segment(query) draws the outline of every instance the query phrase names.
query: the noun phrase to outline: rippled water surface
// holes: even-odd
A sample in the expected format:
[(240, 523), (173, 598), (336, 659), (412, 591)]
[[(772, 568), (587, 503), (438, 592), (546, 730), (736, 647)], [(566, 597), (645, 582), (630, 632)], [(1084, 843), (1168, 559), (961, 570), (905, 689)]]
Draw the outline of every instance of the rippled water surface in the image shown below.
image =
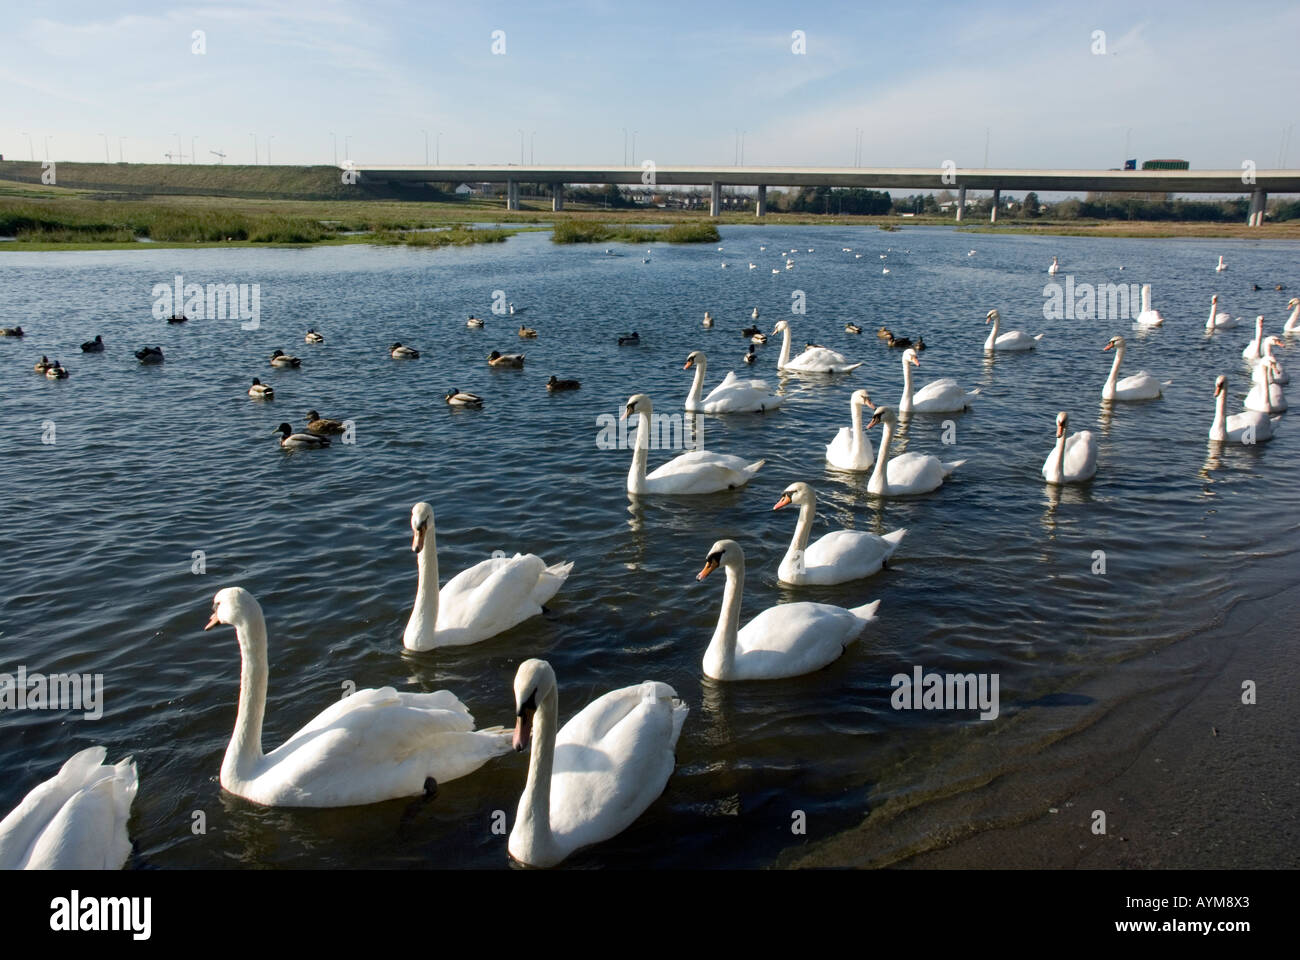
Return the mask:
[[(234, 720), (239, 654), (231, 628), (202, 632), (216, 590), (242, 584), (267, 612), (271, 666), (265, 745), (270, 750), (339, 695), (347, 684), (456, 692), (484, 725), (513, 723), (511, 680), (521, 659), (546, 657), (559, 675), (562, 720), (605, 690), (651, 678), (670, 682), (691, 707), (667, 792), (626, 834), (570, 860), (573, 866), (764, 866), (783, 850), (860, 822), (882, 766), (892, 765), (894, 789), (934, 788), (931, 759), (959, 749), (975, 714), (916, 714), (890, 708), (890, 676), (912, 669), (998, 672), (1004, 719), (1088, 669), (1124, 670), (1124, 660), (1202, 628), (1248, 592), (1252, 568), (1293, 548), (1300, 442), (1287, 424), (1264, 446), (1219, 451), (1206, 441), (1215, 375), (1228, 374), (1232, 413), (1247, 389), (1246, 328), (1204, 336), (1209, 298), (1280, 333), (1286, 299), (1300, 289), (1295, 243), (959, 236), (946, 230), (725, 226), (722, 247), (553, 246), (544, 232), (470, 249), (424, 250), (385, 247), (12, 254), (0, 255), (0, 326), (23, 325), (26, 339), (0, 339), (0, 571), (0, 670), (103, 673), (107, 709), (97, 722), (47, 710), (0, 713), (5, 764), (0, 813), (86, 744), (137, 757), (142, 781), (132, 820), (136, 866), (506, 866), (505, 838), (490, 830), (496, 809), (513, 819), (528, 757), (514, 754), (441, 788), (437, 798), (331, 811), (264, 810), (222, 793), (216, 778)], [(853, 375), (831, 379), (778, 378), (774, 338), (753, 368), (785, 396), (779, 413), (706, 418), (707, 446), (768, 461), (748, 489), (710, 497), (629, 501), (624, 486), (631, 451), (599, 447), (600, 422), (636, 391), (652, 395), (660, 412), (679, 412), (692, 375), (680, 369), (689, 350), (707, 351), (710, 386), (741, 361), (753, 306), (765, 326), (790, 318), (797, 348), (810, 339), (865, 361)], [(721, 606), (721, 577), (694, 582), (708, 547), (722, 536), (739, 540), (749, 557), (743, 620), (784, 599), (883, 604), (863, 640), (827, 670), (792, 681), (721, 685), (702, 680), (700, 662)], [(443, 579), (501, 548), (577, 564), (547, 615), (472, 647), (409, 656), (399, 640), (416, 587), (408, 511), (418, 499), (434, 504)], [(872, 335), (879, 325), (926, 340), (917, 383), (947, 375), (980, 392), (968, 414), (913, 417), (895, 446), (967, 461), (937, 493), (882, 503), (866, 493), (866, 478), (827, 470), (823, 447), (848, 420), (853, 388), (894, 404), (901, 387), (901, 357)], [(910, 531), (889, 570), (865, 581), (824, 588), (781, 588), (775, 574), (797, 518), (770, 509), (785, 485), (802, 478), (820, 492), (815, 536), (835, 527)], [(1053, 254), (1079, 283), (1150, 282), (1167, 326), (1143, 336), (1127, 321), (1043, 320), (1043, 288)], [(173, 328), (151, 317), (151, 288), (180, 274), (189, 282), (260, 283), (261, 328), (208, 319)], [(1101, 443), (1097, 480), (1058, 494), (1040, 480), (1058, 409)], [(1128, 337), (1127, 374), (1144, 368), (1169, 383), (1161, 400), (1105, 408), (1098, 399), (1112, 357), (1101, 349), (1114, 332)], [(307, 410), (356, 421), (355, 444), (286, 455), (270, 432), (283, 419), (300, 428)], [(1009, 328), (1047, 334), (1034, 353), (984, 358), (985, 313), (995, 306)], [(486, 397), (483, 411), (449, 410), (440, 397), (453, 386)], [(50, 382), (31, 371), (41, 353), (64, 360), (72, 377)], [(488, 369), (489, 350), (527, 352), (524, 371)], [(266, 360), (277, 346), (304, 359), (301, 371), (272, 370)], [(393, 362), (385, 347), (398, 339), (424, 351), (418, 362)], [(167, 363), (143, 368), (131, 354), (145, 344), (162, 346)], [(513, 318), (490, 314), (494, 290), (527, 310)], [(276, 387), (269, 405), (245, 396), (254, 375)], [(579, 392), (548, 395), (548, 375), (582, 380)], [(108, 350), (82, 356), (77, 345), (99, 332)], [(791, 836), (791, 811), (807, 812), (808, 836)], [(635, 329), (642, 345), (618, 348), (615, 335)], [(792, 291), (806, 293), (807, 315), (791, 314)], [(324, 346), (302, 343), (308, 325), (325, 332)], [(519, 341), (519, 320), (540, 329), (538, 340)], [(190, 831), (194, 811), (206, 813), (207, 834)], [(468, 313), (487, 318), (486, 330), (465, 328)]]

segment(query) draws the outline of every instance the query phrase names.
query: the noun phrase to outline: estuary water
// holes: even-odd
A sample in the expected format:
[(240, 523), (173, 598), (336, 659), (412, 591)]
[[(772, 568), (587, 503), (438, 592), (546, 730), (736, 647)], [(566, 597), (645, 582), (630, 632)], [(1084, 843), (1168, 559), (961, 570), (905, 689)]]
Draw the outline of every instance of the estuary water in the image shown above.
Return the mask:
[[(568, 860), (570, 868), (770, 866), (782, 852), (852, 827), (889, 797), (943, 794), (947, 758), (1005, 729), (1031, 744), (1053, 724), (1030, 723), (1081, 675), (1120, 675), (1138, 655), (1178, 642), (1254, 596), (1263, 573), (1294, 577), (1300, 437), (1284, 419), (1271, 443), (1222, 450), (1207, 442), (1216, 374), (1227, 374), (1233, 413), (1250, 384), (1242, 353), (1250, 328), (1204, 335), (1209, 299), (1280, 334), (1287, 299), (1300, 291), (1299, 244), (1273, 241), (1123, 240), (958, 234), (944, 228), (723, 226), (720, 246), (554, 246), (545, 232), (522, 233), (501, 244), (437, 250), (369, 246), (0, 254), (0, 326), (23, 325), (25, 339), (0, 338), (0, 672), (102, 674), (103, 717), (64, 710), (0, 710), (0, 814), (80, 748), (99, 743), (139, 761), (140, 786), (131, 821), (134, 867), (507, 867), (506, 837), (492, 827), (513, 821), (529, 758), (511, 754), (440, 788), (436, 798), (327, 811), (263, 809), (223, 793), (216, 779), (234, 720), (240, 661), (232, 628), (203, 631), (217, 589), (241, 584), (259, 599), (268, 620), (271, 672), (264, 745), (269, 751), (351, 686), (455, 691), (482, 725), (513, 725), (512, 676), (523, 658), (547, 658), (559, 676), (561, 721), (607, 690), (653, 678), (671, 684), (691, 708), (667, 791), (625, 834)], [(785, 400), (776, 413), (705, 418), (706, 446), (768, 462), (748, 488), (711, 497), (629, 499), (624, 484), (632, 453), (598, 441), (631, 393), (649, 393), (661, 413), (679, 413), (692, 376), (681, 364), (692, 349), (709, 355), (708, 390), (729, 371), (766, 378)], [(412, 656), (400, 644), (416, 585), (408, 516), (419, 499), (434, 504), (442, 579), (501, 549), (576, 564), (545, 616), (475, 646)], [(836, 664), (790, 681), (722, 685), (702, 679), (701, 659), (721, 608), (722, 576), (694, 581), (713, 541), (738, 540), (748, 557), (742, 623), (772, 603), (806, 599), (852, 606), (881, 598), (878, 619)], [(966, 414), (913, 416), (894, 446), (967, 462), (934, 494), (882, 502), (866, 493), (867, 477), (828, 470), (823, 449), (849, 417), (849, 393), (866, 386), (877, 403), (897, 404), (902, 358), (873, 335), (883, 323), (900, 336), (925, 336), (916, 385), (947, 376), (978, 392)], [(807, 480), (820, 493), (815, 537), (837, 527), (909, 532), (887, 570), (865, 581), (820, 588), (783, 588), (775, 578), (797, 516), (771, 507), (791, 481)], [(1044, 283), (1150, 283), (1166, 326), (1142, 334), (1127, 320), (1043, 319)], [(188, 283), (259, 284), (260, 326), (208, 318), (173, 327), (151, 316), (153, 286), (181, 274)], [(925, 671), (997, 674), (1001, 712), (894, 710), (891, 676)], [(796, 351), (812, 340), (864, 362), (853, 374), (832, 378), (778, 377), (776, 337), (749, 368), (741, 362), (754, 306), (762, 328), (790, 319)], [(1100, 441), (1097, 478), (1058, 492), (1040, 479), (1059, 409)], [(1159, 401), (1102, 405), (1114, 333), (1128, 338), (1125, 374), (1145, 368), (1167, 384)], [(284, 453), (272, 431), (283, 420), (302, 430), (307, 410), (355, 422), (355, 443)], [(985, 358), (985, 313), (996, 306), (1007, 329), (1046, 334), (1034, 352)], [(452, 387), (484, 396), (484, 410), (450, 410), (441, 398)], [(31, 371), (41, 354), (64, 361), (72, 376), (53, 382)], [(490, 350), (527, 353), (524, 370), (489, 369)], [(300, 371), (270, 368), (274, 348), (304, 358)], [(255, 375), (276, 388), (269, 404), (246, 397)], [(580, 391), (548, 395), (549, 375), (581, 380)], [(160, 345), (167, 362), (142, 367), (132, 351)], [(390, 360), (395, 340), (421, 349), (419, 361)], [(82, 355), (77, 345), (98, 333), (107, 351)], [(493, 315), (495, 291), (522, 313)], [(635, 329), (641, 345), (617, 347), (616, 336)], [(540, 330), (536, 341), (517, 338), (520, 321)], [(303, 343), (308, 326), (324, 332), (324, 345)], [(652, 450), (651, 468), (679, 451)]]

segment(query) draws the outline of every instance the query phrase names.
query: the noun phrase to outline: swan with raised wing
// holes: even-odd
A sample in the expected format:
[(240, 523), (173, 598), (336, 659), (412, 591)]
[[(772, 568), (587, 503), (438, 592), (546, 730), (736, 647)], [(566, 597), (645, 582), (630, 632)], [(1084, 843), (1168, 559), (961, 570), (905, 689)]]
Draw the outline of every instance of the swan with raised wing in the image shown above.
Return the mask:
[(1035, 336), (1031, 336), (1019, 330), (1013, 330), (1000, 334), (1000, 315), (997, 309), (992, 309), (986, 316), (986, 324), (992, 321), (993, 325), (983, 347), (986, 352), (1016, 352), (1034, 349), (1043, 336), (1041, 333)]
[(733, 371), (729, 372), (722, 382), (712, 390), (706, 398), (700, 399), (707, 369), (707, 358), (703, 351), (696, 350), (689, 354), (682, 369), (695, 369), (693, 382), (685, 402), (685, 409), (689, 412), (698, 412), (711, 414), (741, 412), (763, 412), (780, 407), (782, 398), (771, 393), (766, 382), (759, 379), (738, 379)]
[(558, 686), (550, 663), (530, 658), (518, 667), (513, 688), (517, 719), (513, 741), (516, 752), (531, 747), (527, 779), (507, 846), (510, 857), (527, 866), (547, 868), (559, 863), (577, 850), (612, 838), (628, 828), (661, 795), (675, 767), (675, 747), (689, 710), (668, 684), (653, 680), (611, 691), (591, 702), (558, 730)]
[(775, 326), (772, 335), (783, 332), (783, 340), (778, 362), (778, 370), (809, 373), (847, 373), (862, 365), (860, 361), (855, 363), (839, 352), (821, 346), (809, 346), (797, 357), (790, 359), (790, 329), (788, 320), (781, 319)]
[(890, 407), (876, 407), (867, 429), (882, 423), (883, 433), (874, 469), (868, 483), (868, 492), (878, 496), (901, 496), (926, 493), (938, 488), (951, 473), (967, 461), (942, 462), (935, 456), (906, 452), (890, 459), (888, 452), (897, 424), (896, 412)]
[(1096, 474), (1098, 446), (1091, 431), (1077, 431), (1067, 437), (1068, 417), (1067, 412), (1061, 411), (1056, 418), (1056, 443), (1043, 464), (1042, 475), (1049, 484), (1081, 483), (1090, 479)]
[(502, 728), (475, 731), (473, 716), (451, 692), (401, 693), (390, 687), (360, 690), (331, 704), (272, 752), (263, 754), (262, 733), (268, 680), (267, 631), (261, 606), (245, 589), (236, 587), (221, 589), (214, 598), (212, 615), (205, 630), (223, 624), (234, 626), (241, 651), (240, 695), (234, 731), (223, 760), (219, 781), (226, 791), (263, 806), (342, 807), (432, 793), (440, 783), (468, 775), (492, 758), (510, 752), (510, 733)]
[(696, 579), (702, 581), (721, 565), (727, 578), (718, 622), (703, 658), (704, 675), (718, 681), (733, 681), (788, 678), (817, 671), (840, 657), (849, 644), (857, 640), (876, 616), (879, 600), (851, 609), (822, 603), (806, 602), (783, 603), (765, 609), (741, 628), (739, 624), (745, 574), (744, 552), (735, 541), (727, 539), (714, 542)]
[(903, 352), (902, 361), (904, 385), (898, 408), (900, 415), (914, 412), (927, 413), (961, 412), (969, 409), (969, 397), (978, 394), (978, 388), (967, 393), (954, 379), (944, 378), (930, 382), (914, 393), (911, 366), (919, 366), (918, 354), (914, 348), (908, 348)]
[(764, 465), (765, 459), (749, 462), (740, 457), (702, 450), (694, 450), (680, 455), (647, 474), (647, 460), (651, 437), (653, 405), (648, 395), (638, 394), (629, 398), (619, 419), (627, 419), (637, 415), (637, 432), (632, 463), (627, 480), (627, 492), (638, 495), (649, 494), (694, 495), (707, 494), (740, 487), (748, 483)]
[(785, 489), (772, 510), (780, 510), (793, 503), (799, 507), (798, 519), (790, 545), (778, 568), (778, 579), (782, 582), (795, 585), (825, 585), (842, 583), (871, 576), (883, 569), (907, 533), (906, 527), (881, 536), (867, 531), (841, 529), (832, 531), (810, 544), (813, 521), (816, 513), (816, 491), (806, 482), (794, 482)]
[(1113, 350), (1115, 354), (1110, 373), (1103, 387), (1101, 399), (1111, 401), (1135, 401), (1159, 398), (1162, 394), (1161, 383), (1153, 376), (1143, 370), (1122, 380), (1118, 379), (1119, 370), (1126, 352), (1126, 342), (1122, 336), (1113, 336), (1103, 348), (1103, 352)]
[(130, 808), (139, 786), (136, 764), (129, 757), (114, 765), (104, 763), (108, 751), (103, 745), (81, 750), (63, 764), (57, 775), (36, 786), (0, 823), (0, 869), (117, 870), (124, 866), (132, 851), (127, 829)]
[(1250, 445), (1271, 439), (1273, 435), (1273, 424), (1266, 412), (1251, 410), (1226, 416), (1227, 385), (1227, 376), (1219, 375), (1216, 380), (1214, 393), (1215, 403), (1215, 414), (1208, 434), (1209, 440), (1214, 441)]
[(411, 549), (417, 556), (418, 579), (415, 603), (403, 635), (403, 647), (414, 652), (476, 643), (503, 632), (532, 617), (542, 614), (544, 605), (559, 591), (573, 567), (572, 561), (548, 566), (535, 554), (507, 556), (501, 551), (461, 572), (439, 588), (439, 578), (434, 511), (429, 503), (419, 502), (412, 507), (410, 523), (413, 534)]
[(863, 407), (873, 408), (867, 389), (859, 389), (850, 394), (852, 427), (841, 427), (832, 441), (826, 448), (826, 460), (833, 467), (840, 470), (860, 472), (871, 469), (874, 462), (874, 454), (871, 441), (863, 427)]

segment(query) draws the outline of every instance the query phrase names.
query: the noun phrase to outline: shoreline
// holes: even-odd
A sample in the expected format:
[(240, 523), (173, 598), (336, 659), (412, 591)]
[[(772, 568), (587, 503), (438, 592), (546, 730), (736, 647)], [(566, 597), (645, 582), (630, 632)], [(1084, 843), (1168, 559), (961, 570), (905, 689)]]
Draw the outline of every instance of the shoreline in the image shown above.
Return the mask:
[[(1219, 624), (1085, 679), (1045, 710), (1076, 712), (1076, 722), (1061, 735), (984, 782), (906, 806), (885, 801), (857, 827), (779, 857), (776, 867), (813, 868), (893, 867), (907, 869), (1261, 869), (1300, 866), (1300, 806), (1293, 801), (1300, 784), (1300, 764), (1291, 730), (1300, 706), (1300, 665), (1293, 657), (1295, 631), (1276, 628), (1300, 620), (1300, 585), (1273, 585), (1264, 595), (1238, 601)], [(1257, 703), (1242, 704), (1242, 683), (1255, 681)], [(1106, 833), (1093, 834), (1095, 810), (1105, 811)]]

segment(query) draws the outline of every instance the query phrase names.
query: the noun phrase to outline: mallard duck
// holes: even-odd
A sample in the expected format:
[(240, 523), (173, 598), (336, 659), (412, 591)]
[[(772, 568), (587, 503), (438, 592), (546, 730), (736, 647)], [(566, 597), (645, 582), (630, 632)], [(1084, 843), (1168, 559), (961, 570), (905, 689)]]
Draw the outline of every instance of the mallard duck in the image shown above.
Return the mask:
[(472, 393), (461, 391), (453, 388), (445, 395), (444, 399), (449, 405), (466, 407), (481, 408), (483, 403), (483, 399), (477, 395)]
[(285, 354), (281, 349), (276, 349), (270, 359), (269, 363), (273, 366), (283, 368), (297, 368), (301, 366), (301, 359)]
[(882, 326), (878, 330), (876, 335), (878, 338), (887, 340), (892, 338), (892, 334), (886, 327)]
[(755, 344), (765, 344), (768, 340), (768, 336), (761, 332), (756, 332), (751, 338), (751, 342)]
[(282, 448), (320, 448), (329, 446), (331, 441), (326, 436), (309, 433), (294, 433), (289, 423), (283, 422), (273, 431), (281, 434), (279, 443)]
[(552, 375), (546, 384), (549, 391), (562, 391), (579, 389), (581, 385), (579, 381), (575, 380), (559, 380), (556, 376)]
[(310, 434), (343, 434), (346, 430), (346, 424), (342, 421), (334, 419), (321, 418), (316, 410), (309, 410), (307, 414), (307, 428)]
[(891, 335), (888, 339), (888, 347), (896, 349), (906, 349), (912, 347), (913, 343), (910, 338), (903, 337), (899, 338)]
[(188, 316), (174, 314), (166, 319), (168, 324), (179, 324), (188, 322)]
[(50, 361), (47, 356), (42, 355), (41, 359), (34, 365), (34, 371), (38, 373), (45, 373), (50, 367), (54, 365), (55, 361)]
[(751, 315), (752, 319), (757, 320), (759, 317), (759, 309), (756, 305), (752, 311)]
[(135, 355), (140, 362), (144, 364), (151, 364), (162, 363), (164, 359), (161, 348), (155, 347), (145, 347), (140, 350), (136, 351)]
[(640, 339), (639, 334), (635, 330), (629, 335), (620, 335), (618, 338), (618, 346), (639, 344)]
[(747, 352), (743, 359), (746, 364), (753, 364), (756, 360), (756, 355), (754, 346), (752, 344), (747, 348)]
[(498, 351), (494, 350), (489, 354), (487, 359), (490, 365), (502, 367), (512, 367), (519, 368), (524, 365), (525, 354), (502, 354)]
[(24, 332), (20, 325), (12, 328), (0, 328), (0, 336), (13, 337), (24, 337)]
[(258, 378), (254, 378), (251, 385), (248, 390), (248, 395), (254, 399), (269, 400), (274, 399), (274, 391), (271, 385), (262, 383)]
[(862, 328), (855, 323), (850, 322), (845, 325), (845, 332), (851, 334), (862, 334)]
[(399, 342), (395, 342), (390, 348), (390, 356), (395, 359), (418, 359), (420, 355), (418, 350), (403, 345)]
[(485, 322), (480, 318), (471, 315), (467, 320), (466, 326), (470, 328), (482, 328), (485, 326)]
[(44, 371), (47, 378), (54, 379), (63, 379), (69, 376), (68, 372), (57, 360), (52, 362), (48, 368)]
[(751, 338), (761, 332), (759, 327), (755, 326), (750, 326), (742, 329), (742, 337)]
[(81, 346), (82, 352), (104, 352), (104, 346), (101, 335), (97, 335), (93, 340), (84, 342)]
[(538, 334), (537, 330), (533, 328), (529, 328), (525, 326), (521, 325), (518, 330), (518, 336), (522, 338), (536, 338)]
[[(706, 311), (704, 315), (703, 326), (707, 328), (712, 328), (714, 321), (709, 311)], [(727, 266), (723, 263), (723, 267)]]
[(305, 342), (310, 343), (320, 343), (324, 342), (324, 338), (322, 334), (314, 330), (314, 328), (309, 328), (304, 338)]
[(926, 350), (926, 346), (922, 337), (918, 337), (914, 350), (921, 351)]

